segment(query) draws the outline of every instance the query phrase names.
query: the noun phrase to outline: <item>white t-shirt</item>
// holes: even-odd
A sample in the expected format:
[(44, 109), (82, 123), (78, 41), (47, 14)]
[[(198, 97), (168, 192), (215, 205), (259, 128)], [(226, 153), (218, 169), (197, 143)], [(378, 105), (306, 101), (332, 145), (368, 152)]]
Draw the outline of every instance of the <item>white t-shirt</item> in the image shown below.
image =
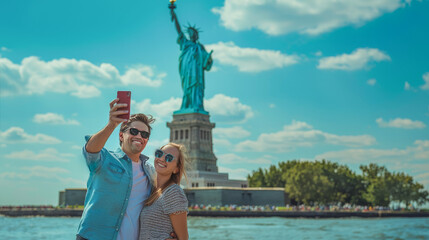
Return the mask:
[(141, 161), (137, 162), (132, 161), (133, 173), (133, 184), (132, 189), (125, 214), (116, 240), (137, 240), (139, 235), (139, 216), (143, 207), (144, 201), (149, 195), (149, 191), (147, 182), (148, 180), (144, 173), (141, 165)]

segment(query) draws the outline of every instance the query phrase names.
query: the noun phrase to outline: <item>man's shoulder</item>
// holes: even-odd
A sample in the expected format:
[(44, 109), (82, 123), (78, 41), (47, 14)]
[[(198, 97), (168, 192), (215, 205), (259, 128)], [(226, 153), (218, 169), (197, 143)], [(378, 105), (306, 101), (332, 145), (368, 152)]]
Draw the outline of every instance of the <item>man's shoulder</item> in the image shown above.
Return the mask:
[[(103, 147), (100, 151), (101, 152), (96, 153), (92, 153), (93, 154), (101, 154), (101, 158), (111, 157), (115, 158), (119, 158), (121, 156), (117, 156), (116, 151), (110, 150)], [(84, 151), (86, 151), (85, 146), (83, 147)], [(90, 155), (91, 153), (88, 152)]]
[(149, 159), (145, 161), (144, 164), (147, 169), (153, 171), (151, 172), (155, 172), (155, 169), (152, 163), (150, 163)]
[(149, 159), (149, 157), (142, 153), (140, 155), (140, 160), (143, 162), (147, 162)]
[(148, 158), (144, 161), (143, 162), (143, 166), (147, 172), (148, 175), (149, 173), (150, 178), (155, 178), (156, 174), (156, 171), (154, 167), (150, 162), (148, 157), (142, 154), (141, 157), (142, 155)]

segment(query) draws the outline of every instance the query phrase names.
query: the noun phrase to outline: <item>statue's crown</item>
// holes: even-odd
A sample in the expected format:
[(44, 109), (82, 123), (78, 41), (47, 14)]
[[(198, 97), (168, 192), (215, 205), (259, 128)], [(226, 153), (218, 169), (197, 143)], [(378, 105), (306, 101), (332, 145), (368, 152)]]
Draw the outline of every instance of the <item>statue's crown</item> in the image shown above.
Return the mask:
[(193, 26), (189, 24), (188, 23), (188, 27), (187, 25), (186, 28), (192, 30), (198, 34), (198, 33), (203, 32), (198, 28), (195, 26), (197, 25), (193, 25)]

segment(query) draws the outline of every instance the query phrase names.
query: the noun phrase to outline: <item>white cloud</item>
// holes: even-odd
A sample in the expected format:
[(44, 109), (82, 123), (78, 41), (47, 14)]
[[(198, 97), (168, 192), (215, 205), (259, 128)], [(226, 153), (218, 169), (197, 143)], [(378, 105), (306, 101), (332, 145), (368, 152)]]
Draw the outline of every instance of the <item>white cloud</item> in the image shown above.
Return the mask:
[(426, 172), (421, 174), (419, 174), (415, 176), (415, 180), (424, 185), (427, 190), (429, 189), (429, 167), (428, 165)]
[(0, 58), (0, 85), (2, 86), (0, 89), (0, 97), (3, 96), (18, 94), (24, 94), (24, 90), (21, 86), (25, 86), (26, 82), (21, 78), (20, 73), (20, 66), (16, 64), (14, 64), (9, 60), (5, 58)]
[(97, 87), (88, 85), (79, 85), (78, 87), (77, 85), (75, 91), (70, 94), (73, 96), (75, 96), (79, 98), (90, 98), (98, 96), (102, 95), (101, 94), (101, 92)]
[(386, 13), (392, 12), (399, 8), (404, 7), (407, 0), (379, 0), (375, 1), (371, 0), (352, 1), (344, 0), (309, 0), (305, 1), (289, 0), (225, 0), (223, 7), (216, 8), (212, 9), (213, 12), (220, 15), (222, 25), (231, 30), (238, 31), (249, 30), (253, 28), (258, 29), (270, 35), (279, 35), (294, 32), (298, 32), (302, 34), (316, 35), (331, 31), (338, 28), (351, 25), (360, 26)]
[(137, 85), (144, 86), (157, 87), (161, 86), (162, 82), (162, 79), (167, 76), (166, 75), (165, 73), (160, 73), (162, 74), (155, 75), (153, 68), (148, 66), (139, 65), (129, 69), (122, 78), (121, 77), (122, 81), (125, 85)]
[(319, 57), (323, 55), (322, 51), (318, 51), (315, 53), (316, 54), (314, 55)]
[(399, 128), (408, 129), (418, 129), (425, 128), (426, 126), (423, 122), (419, 121), (414, 121), (410, 119), (397, 118), (389, 121), (387, 122), (382, 119), (383, 118), (380, 118), (376, 119), (377, 124), (381, 127)]
[(61, 153), (56, 150), (57, 149), (52, 148), (48, 148), (44, 150), (43, 150), (38, 153), (29, 150), (25, 150), (17, 152), (13, 152), (4, 156), (5, 157), (11, 159), (25, 160), (43, 162), (70, 162), (69, 158), (74, 157), (74, 155), (72, 154)]
[(19, 173), (13, 172), (5, 172), (0, 174), (0, 178), (14, 179), (18, 179), (25, 180), (35, 177), (44, 178), (46, 179), (59, 178), (61, 174), (69, 173), (69, 171), (63, 168), (55, 167), (33, 166), (31, 167), (23, 167), (21, 171)]
[(369, 79), (367, 82), (368, 85), (373, 86), (376, 84), (376, 79)]
[(414, 154), (414, 158), (419, 159), (429, 159), (429, 140), (417, 140), (413, 143), (417, 146), (416, 147), (414, 150), (416, 151)]
[[(238, 98), (230, 97), (222, 94), (218, 94), (209, 99), (205, 99), (204, 102), (205, 109), (209, 112), (211, 116), (216, 117), (216, 122), (229, 122), (233, 123), (236, 122), (241, 123), (246, 121), (254, 115), (251, 107), (241, 103)], [(158, 103), (152, 103), (150, 99), (146, 99), (140, 102), (132, 101), (131, 105), (135, 110), (136, 112), (140, 112), (153, 115), (156, 119), (165, 120), (166, 117), (171, 117), (174, 111), (179, 110), (181, 105), (181, 98), (171, 98), (162, 102)]]
[(87, 184), (87, 181), (82, 179), (77, 179), (70, 177), (65, 177), (67, 178), (61, 177), (57, 177), (58, 181), (60, 181), (63, 185), (64, 186), (73, 187), (82, 188), (86, 188)]
[(170, 139), (166, 138), (161, 140), (156, 140), (152, 139), (149, 141), (148, 142), (147, 146), (152, 148), (157, 149), (167, 144), (168, 142), (169, 144), (169, 140)]
[(272, 164), (272, 163), (275, 158), (273, 156), (267, 155), (264, 156), (260, 158), (253, 159), (249, 159), (232, 153), (228, 153), (228, 154), (217, 155), (219, 165), (224, 164), (250, 164), (267, 165)]
[(213, 55), (216, 59), (220, 63), (224, 65), (230, 65), (238, 67), (239, 71), (244, 72), (258, 72), (265, 71), (277, 68), (282, 68), (289, 65), (296, 64), (299, 58), (295, 55), (288, 55), (284, 54), (279, 51), (269, 50), (264, 50), (253, 48), (242, 48), (236, 45), (232, 42), (218, 42), (220, 43), (206, 45), (206, 49), (214, 49)]
[(210, 68), (210, 72), (218, 72), (219, 70), (219, 68), (214, 65)]
[(376, 142), (375, 138), (369, 135), (348, 136), (341, 136), (327, 133), (323, 133), (325, 140), (327, 144), (340, 145), (353, 147), (366, 146), (372, 145), (376, 143)]
[(31, 167), (23, 167), (24, 170), (27, 170), (33, 173), (38, 174), (41, 176), (45, 175), (45, 173), (60, 174), (64, 173), (68, 173), (69, 171), (63, 168), (55, 167), (34, 166), (33, 166)]
[(247, 169), (241, 168), (234, 169), (223, 167), (219, 167), (219, 172), (225, 172), (229, 173), (229, 179), (236, 180), (247, 180), (247, 175), (251, 173), (251, 171)]
[(422, 76), (424, 81), (425, 81), (425, 84), (419, 87), (423, 90), (429, 90), (429, 72), (428, 72), (426, 73)]
[(222, 139), (214, 137), (213, 138), (213, 144), (215, 148), (220, 147), (228, 147), (228, 148), (232, 146), (232, 143), (227, 139)]
[(389, 61), (391, 60), (389, 56), (378, 49), (372, 48), (358, 48), (350, 54), (344, 54), (336, 56), (326, 57), (319, 60), (319, 65), (316, 67), (319, 69), (326, 69), (345, 70), (349, 71), (362, 69), (365, 68), (369, 68), (368, 63), (372, 62)]
[(23, 128), (17, 127), (12, 127), (7, 130), (3, 132), (0, 131), (0, 142), (7, 143), (28, 143), (49, 144), (57, 144), (62, 142), (58, 139), (54, 137), (43, 134), (41, 134), (31, 135), (25, 132)]
[(11, 50), (6, 47), (2, 46), (1, 49), (1, 51), (6, 52)]
[(11, 180), (15, 181), (19, 180), (27, 182), (33, 179), (43, 179), (52, 182), (53, 180), (57, 182), (61, 182), (61, 184), (70, 187), (70, 186), (83, 187), (87, 184), (82, 179), (76, 179), (69, 177), (64, 177), (65, 174), (69, 174), (70, 172), (64, 168), (56, 167), (33, 166), (31, 167), (25, 167), (21, 168), (19, 172), (6, 172), (0, 173), (0, 179)]
[(216, 121), (221, 122), (238, 123), (242, 123), (253, 117), (254, 115), (253, 111), (251, 107), (240, 102), (238, 98), (231, 97), (221, 94), (217, 94), (210, 99), (205, 100), (204, 104), (207, 111), (209, 111), (212, 116), (216, 118)]
[(140, 65), (134, 68), (129, 68), (124, 75), (121, 75), (116, 67), (107, 63), (103, 63), (98, 66), (88, 61), (84, 60), (69, 59), (63, 58), (50, 61), (44, 61), (34, 56), (29, 57), (24, 58), (20, 64), (16, 64), (6, 58), (0, 58), (0, 82), (2, 85), (0, 92), (0, 96), (21, 95), (42, 94), (49, 92), (68, 94), (81, 98), (87, 98), (99, 96), (101, 93), (99, 88), (129, 85), (136, 85), (152, 87), (159, 87), (166, 73), (154, 74), (153, 67), (145, 66)]
[(138, 102), (132, 101), (131, 106), (136, 110), (134, 111), (152, 115), (158, 120), (159, 119), (164, 119), (167, 117), (171, 117), (172, 113), (180, 108), (181, 104), (181, 99), (179, 98), (175, 98), (171, 97), (171, 98), (160, 103), (151, 103), (151, 99), (146, 99), (140, 102)]
[(405, 156), (407, 151), (398, 149), (386, 149), (388, 150), (380, 149), (349, 149), (347, 150), (327, 152), (316, 156), (315, 158), (318, 159), (337, 160), (341, 159), (342, 162), (349, 163), (361, 163), (373, 161), (376, 159), (375, 163), (386, 163), (383, 161), (378, 161), (381, 159), (385, 159), (393, 157)]
[(275, 108), (277, 106), (275, 104), (271, 104), (270, 103), (269, 108)]
[(59, 125), (80, 125), (80, 124), (77, 120), (67, 119), (66, 121), (62, 115), (54, 113), (48, 113), (44, 114), (36, 114), (33, 118), (33, 122), (38, 123), (54, 124)]
[(406, 81), (404, 87), (405, 90), (411, 90), (411, 88), (410, 84)]
[(343, 136), (333, 134), (314, 129), (312, 126), (304, 122), (300, 122), (294, 120), (291, 125), (285, 125), (281, 131), (273, 133), (264, 133), (259, 136), (257, 140), (254, 141), (250, 140), (243, 141), (236, 145), (236, 151), (262, 152), (266, 151), (285, 152), (291, 151), (298, 147), (310, 147), (316, 144), (321, 144), (340, 145), (354, 147), (374, 145), (376, 142), (375, 138), (369, 135)]
[(391, 149), (349, 149), (338, 151), (334, 151), (328, 152), (315, 156), (315, 159), (326, 159), (332, 161), (337, 161), (341, 163), (352, 164), (363, 164), (376, 163), (380, 165), (385, 165), (389, 170), (398, 171), (406, 171), (409, 173), (414, 173), (418, 174), (427, 173), (429, 170), (429, 140), (416, 140), (413, 146), (410, 146), (403, 149), (399, 149), (395, 148)]
[(240, 126), (233, 126), (235, 127), (227, 128), (217, 128), (213, 129), (213, 136), (217, 138), (244, 138), (250, 136), (250, 132), (244, 129)]
[(338, 151), (327, 152), (316, 156), (315, 159), (341, 160), (346, 163), (367, 163), (371, 162), (382, 163), (386, 163), (391, 162), (395, 160), (408, 162), (412, 160), (429, 160), (429, 140), (417, 140), (414, 142), (414, 146), (403, 149), (350, 149)]

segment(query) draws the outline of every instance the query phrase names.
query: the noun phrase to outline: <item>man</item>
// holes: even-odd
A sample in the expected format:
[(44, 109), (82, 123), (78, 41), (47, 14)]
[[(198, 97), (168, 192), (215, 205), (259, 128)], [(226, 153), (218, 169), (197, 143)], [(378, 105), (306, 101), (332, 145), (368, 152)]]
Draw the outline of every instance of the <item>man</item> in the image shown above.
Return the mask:
[[(77, 240), (88, 239), (92, 240), (123, 239), (138, 239), (139, 221), (139, 215), (142, 209), (144, 200), (149, 196), (154, 185), (155, 173), (154, 167), (148, 164), (148, 157), (141, 154), (148, 142), (151, 130), (150, 124), (154, 122), (154, 119), (143, 114), (134, 114), (127, 120), (117, 117), (128, 112), (120, 109), (127, 106), (127, 104), (118, 104), (119, 99), (115, 99), (110, 104), (109, 121), (103, 129), (94, 135), (85, 137), (87, 142), (83, 148), (83, 152), (90, 174), (87, 184), (87, 191), (84, 211), (78, 229)], [(120, 147), (115, 151), (105, 150), (104, 145), (114, 130), (121, 123), (119, 135)]]

